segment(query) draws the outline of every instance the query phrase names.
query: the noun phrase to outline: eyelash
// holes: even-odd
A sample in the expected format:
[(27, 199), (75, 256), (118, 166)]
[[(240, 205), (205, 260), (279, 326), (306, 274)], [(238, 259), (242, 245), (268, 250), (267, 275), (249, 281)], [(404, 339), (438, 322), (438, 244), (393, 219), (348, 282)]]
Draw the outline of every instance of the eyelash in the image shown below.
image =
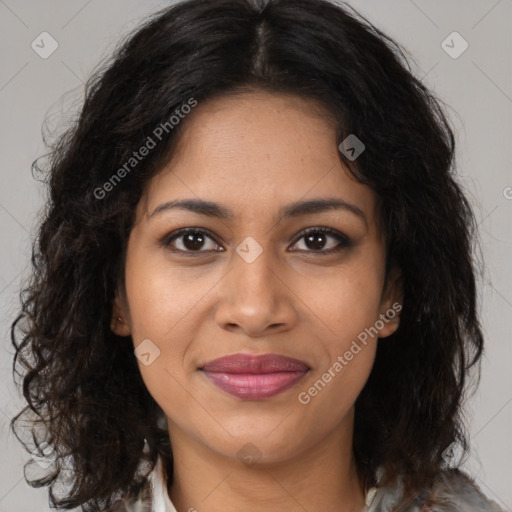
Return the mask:
[[(312, 233), (321, 233), (329, 235), (338, 240), (339, 244), (335, 247), (327, 250), (308, 250), (304, 252), (322, 255), (327, 255), (339, 252), (343, 249), (351, 246), (352, 242), (347, 236), (331, 228), (323, 227), (310, 227), (300, 232), (292, 245), (297, 244), (301, 239)], [(196, 251), (177, 249), (170, 248), (171, 243), (182, 236), (191, 233), (205, 235), (219, 245), (214, 236), (208, 230), (201, 228), (195, 228), (184, 228), (169, 234), (160, 240), (161, 245), (173, 252), (194, 256), (211, 251), (200, 250)], [(218, 253), (223, 251), (214, 251)]]

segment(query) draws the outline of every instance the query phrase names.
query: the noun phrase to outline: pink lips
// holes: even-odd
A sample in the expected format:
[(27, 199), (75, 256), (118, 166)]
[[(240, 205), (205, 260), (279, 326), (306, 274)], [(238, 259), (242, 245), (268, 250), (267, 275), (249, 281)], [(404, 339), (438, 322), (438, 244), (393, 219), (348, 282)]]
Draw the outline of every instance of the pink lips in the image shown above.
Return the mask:
[(221, 389), (237, 397), (256, 400), (271, 397), (291, 387), (307, 373), (310, 368), (304, 362), (284, 356), (273, 354), (268, 354), (256, 356), (240, 353), (216, 359), (205, 364), (201, 369), (208, 378)]

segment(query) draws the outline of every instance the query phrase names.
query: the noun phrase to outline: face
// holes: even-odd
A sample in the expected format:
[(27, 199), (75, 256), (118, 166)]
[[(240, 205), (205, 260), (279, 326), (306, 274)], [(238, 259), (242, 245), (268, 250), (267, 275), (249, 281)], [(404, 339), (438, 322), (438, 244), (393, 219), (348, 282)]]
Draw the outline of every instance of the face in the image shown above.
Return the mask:
[[(126, 291), (116, 297), (111, 329), (121, 336), (131, 335), (142, 377), (151, 395), (166, 413), (171, 439), (188, 439), (219, 454), (235, 458), (252, 442), (262, 462), (284, 460), (305, 452), (323, 440), (352, 432), (354, 402), (371, 372), (378, 338), (390, 335), (398, 326), (396, 280), (385, 281), (385, 241), (378, 228), (375, 192), (354, 179), (340, 161), (333, 122), (317, 103), (292, 96), (255, 92), (211, 101), (198, 105), (185, 121), (184, 132), (173, 160), (150, 181), (137, 207), (135, 224), (128, 241), (125, 275)], [(233, 359), (211, 362), (235, 354)], [(382, 316), (391, 311), (393, 319)]]

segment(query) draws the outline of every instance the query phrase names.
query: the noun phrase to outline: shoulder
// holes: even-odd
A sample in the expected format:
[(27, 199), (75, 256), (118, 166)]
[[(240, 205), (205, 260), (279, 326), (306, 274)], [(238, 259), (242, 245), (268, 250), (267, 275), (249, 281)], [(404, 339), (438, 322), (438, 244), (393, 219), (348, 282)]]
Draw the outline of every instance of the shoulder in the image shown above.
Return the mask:
[(428, 494), (427, 499), (437, 506), (440, 511), (455, 512), (461, 511), (490, 512), (505, 512), (496, 502), (487, 498), (482, 492), (474, 480), (465, 473), (459, 470), (451, 469), (442, 472), (436, 484)]
[(400, 480), (395, 486), (377, 489), (368, 512), (392, 512), (398, 505), (405, 506), (404, 511), (420, 512), (507, 512), (494, 501), (487, 498), (481, 491), (473, 479), (462, 471), (456, 469), (442, 470), (431, 489), (426, 489), (418, 496), (412, 499), (404, 499)]

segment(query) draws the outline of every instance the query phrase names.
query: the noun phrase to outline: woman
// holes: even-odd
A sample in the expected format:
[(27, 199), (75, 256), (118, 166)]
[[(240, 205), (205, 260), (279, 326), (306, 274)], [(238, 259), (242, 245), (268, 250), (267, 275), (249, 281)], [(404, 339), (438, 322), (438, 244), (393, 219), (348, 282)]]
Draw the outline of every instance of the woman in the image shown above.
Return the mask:
[(450, 456), (454, 447), (467, 448), (461, 421), (461, 403), (470, 370), (477, 369), (484, 343), (475, 307), (476, 295), (471, 249), (475, 224), (471, 210), (453, 175), (454, 136), (437, 100), (410, 72), (399, 46), (362, 18), (344, 8), (322, 0), (189, 0), (159, 12), (124, 43), (111, 64), (91, 77), (79, 119), (52, 149), (49, 176), (50, 197), (34, 250), (34, 271), (12, 331), (27, 406), (12, 422), (16, 434), (18, 418), (33, 420), (34, 451), (52, 463), (32, 485), (48, 485), (53, 505), (99, 511), (337, 510), (350, 511), (500, 511), (496, 504), (486, 499)]

